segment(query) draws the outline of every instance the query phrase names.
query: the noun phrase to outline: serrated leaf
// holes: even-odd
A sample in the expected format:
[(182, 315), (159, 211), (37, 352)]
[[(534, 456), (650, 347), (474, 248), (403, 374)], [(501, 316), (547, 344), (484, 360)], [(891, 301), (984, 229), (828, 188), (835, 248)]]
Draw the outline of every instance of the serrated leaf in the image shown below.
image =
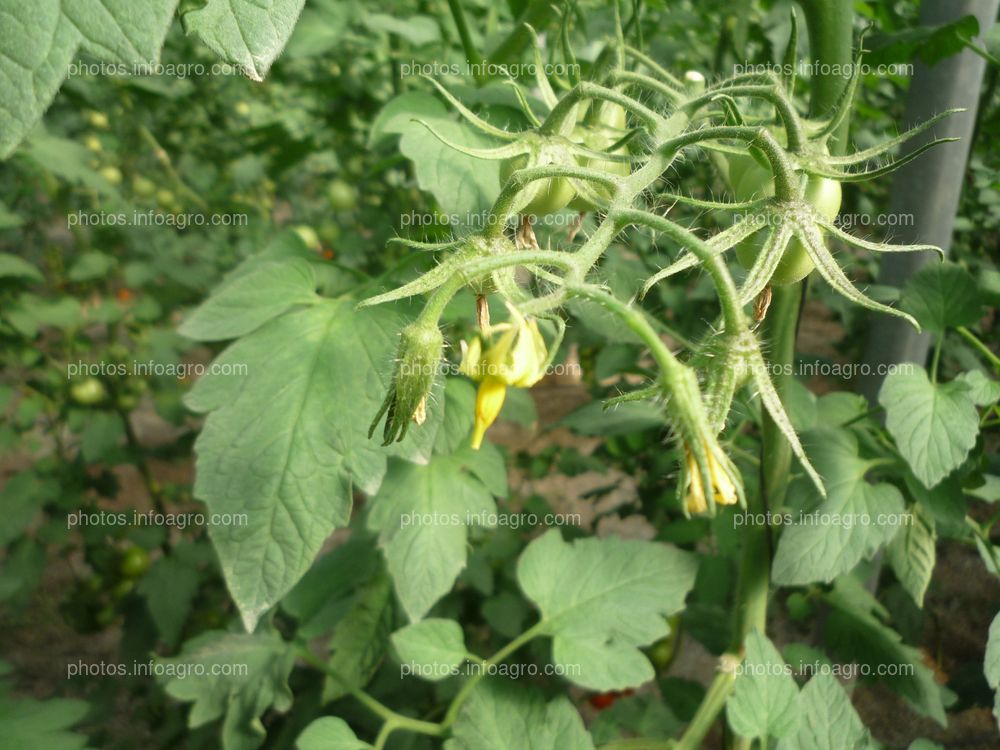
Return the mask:
[(492, 141), (454, 118), (440, 101), (429, 93), (408, 92), (389, 102), (375, 120), (370, 137), (372, 143), (387, 134), (400, 134), (399, 151), (413, 162), (419, 187), (433, 195), (441, 211), (453, 223), (460, 227), (473, 225), (476, 220), (482, 221), (483, 211), (489, 208), (499, 193), (499, 162), (474, 158), (449, 147), (416, 120), (426, 122), (445, 138), (458, 145), (481, 148), (496, 145)]
[(959, 375), (956, 380), (965, 383), (968, 387), (969, 396), (975, 405), (982, 407), (991, 405), (1000, 400), (1000, 381), (991, 379), (979, 370), (972, 370)]
[(967, 384), (962, 382), (931, 383), (925, 370), (916, 367), (906, 370), (900, 369), (887, 376), (879, 394), (879, 403), (886, 409), (886, 427), (895, 440), (900, 452), (917, 478), (928, 488), (932, 488), (960, 465), (975, 445), (979, 429), (978, 415)]
[(326, 716), (315, 720), (309, 724), (296, 741), (296, 750), (369, 750), (372, 746), (365, 742), (360, 741), (345, 721), (339, 718)]
[(984, 673), (988, 684), (997, 693), (994, 710), (994, 716), (1000, 724), (1000, 613), (993, 620), (990, 626), (984, 660)]
[(860, 584), (846, 586), (849, 576), (837, 580), (832, 591), (825, 597), (831, 608), (825, 630), (827, 641), (842, 662), (870, 665), (869, 674), (880, 675), (878, 679), (903, 697), (921, 714), (932, 718), (942, 726), (946, 724), (945, 706), (953, 700), (953, 694), (935, 680), (934, 673), (926, 666), (920, 650), (903, 643), (900, 635), (881, 621), (882, 607)]
[(448, 593), (466, 563), (468, 527), (486, 521), (486, 525), (493, 525), (496, 505), (489, 491), (466, 468), (478, 458), (473, 451), (467, 448), (449, 456), (436, 456), (424, 467), (404, 461), (393, 461), (373, 505), (368, 521), (369, 528), (379, 532), (379, 546), (383, 549), (398, 598), (411, 621), (420, 620), (441, 597)]
[(86, 735), (73, 733), (70, 728), (82, 720), (89, 710), (88, 704), (78, 700), (52, 699), (41, 701), (28, 698), (16, 699), (7, 695), (4, 686), (0, 686), (0, 743), (3, 747), (20, 750), (82, 750), (88, 746)]
[(936, 560), (936, 542), (937, 538), (933, 516), (919, 506), (914, 506), (913, 511), (908, 515), (909, 520), (899, 531), (887, 548), (887, 559), (901, 584), (919, 606), (923, 607), (924, 596), (931, 579)]
[(683, 609), (685, 596), (693, 585), (697, 566), (694, 556), (665, 544), (620, 539), (615, 537), (580, 539), (569, 545), (555, 528), (532, 542), (518, 561), (517, 577), (523, 591), (541, 612), (540, 633), (552, 637), (552, 657), (567, 679), (590, 689), (602, 691), (635, 687), (653, 678), (655, 671), (640, 650), (670, 633), (665, 618)]
[(367, 425), (378, 410), (387, 388), (401, 320), (386, 309), (356, 311), (351, 300), (327, 301), (282, 315), (229, 346), (216, 360), (217, 370), (199, 380), (184, 400), (195, 411), (210, 412), (195, 446), (198, 458), (195, 494), (213, 512), (243, 516), (247, 523), (211, 526), (210, 530), (230, 592), (239, 607), (247, 630), (252, 631), (260, 615), (280, 600), (304, 574), (332, 529), (346, 525), (350, 515), (354, 487), (373, 495), (385, 474), (387, 455), (405, 455), (416, 460), (427, 460), (442, 415), (431, 407), (426, 425), (410, 431), (405, 441), (387, 450), (367, 438)]
[(828, 496), (815, 509), (796, 518), (783, 532), (778, 544), (771, 577), (778, 585), (800, 585), (813, 582), (828, 582), (851, 569), (863, 559), (869, 557), (896, 534), (904, 509), (903, 497), (896, 488), (887, 484), (871, 485), (864, 480), (869, 464), (858, 456), (857, 440), (846, 430), (817, 429), (804, 435), (808, 451), (824, 480)]
[(203, 7), (187, 12), (183, 17), (186, 30), (199, 36), (218, 55), (226, 61), (237, 66), (252, 80), (262, 81), (274, 61), (280, 54), (292, 33), (306, 0), (270, 0), (266, 4), (250, 0), (207, 0)]
[(294, 649), (275, 633), (243, 634), (208, 631), (186, 643), (178, 657), (158, 659), (158, 678), (168, 694), (179, 700), (193, 702), (188, 721), (190, 727), (194, 728), (223, 717), (222, 746), (224, 750), (253, 750), (262, 744), (266, 734), (259, 717), (269, 708), (284, 712), (292, 705), (292, 694), (287, 683), (294, 661)]
[(785, 737), (796, 730), (799, 722), (798, 689), (790, 671), (779, 653), (767, 637), (755, 630), (747, 635), (745, 643), (746, 654), (738, 673), (732, 693), (726, 703), (726, 714), (730, 727), (738, 734), (747, 738)]
[(0, 158), (6, 158), (37, 123), (50, 104), (68, 72), (71, 61), (80, 49), (101, 61), (129, 65), (157, 62), (178, 0), (149, 0), (139, 3), (128, 0), (77, 0), (69, 4), (55, 0), (37, 0), (27, 3), (16, 0), (0, 0), (0, 100), (4, 103), (0, 111)]
[(402, 664), (406, 665), (416, 676), (432, 681), (438, 681), (454, 675), (457, 668), (464, 663), (468, 655), (461, 626), (454, 620), (431, 618), (410, 625), (394, 633), (391, 637), (392, 644)]
[(178, 330), (182, 335), (195, 340), (214, 341), (235, 338), (252, 332), (268, 321), (297, 306), (315, 303), (320, 299), (315, 292), (316, 281), (312, 268), (305, 260), (295, 258), (262, 264), (222, 285), (206, 300), (190, 314)]
[(802, 690), (799, 697), (799, 708), (801, 716), (797, 732), (785, 738), (778, 746), (778, 750), (863, 750), (872, 746), (871, 736), (854, 709), (847, 694), (835, 678), (825, 672), (813, 677)]
[(537, 689), (491, 678), (487, 678), (477, 685), (462, 706), (453, 728), (453, 737), (445, 743), (445, 750), (594, 750), (593, 742), (576, 710), (566, 698), (562, 697), (546, 704)]
[(902, 293), (900, 307), (911, 313), (926, 330), (942, 333), (946, 328), (969, 325), (977, 321), (981, 313), (981, 306), (976, 279), (967, 271), (954, 263), (928, 264), (909, 279)]
[(382, 660), (388, 645), (394, 618), (391, 583), (384, 569), (380, 569), (361, 591), (354, 605), (337, 625), (329, 644), (331, 655), (329, 665), (332, 671), (340, 677), (339, 681), (328, 678), (324, 684), (323, 695), (324, 702), (334, 700), (346, 694), (351, 689), (362, 688), (372, 677)]

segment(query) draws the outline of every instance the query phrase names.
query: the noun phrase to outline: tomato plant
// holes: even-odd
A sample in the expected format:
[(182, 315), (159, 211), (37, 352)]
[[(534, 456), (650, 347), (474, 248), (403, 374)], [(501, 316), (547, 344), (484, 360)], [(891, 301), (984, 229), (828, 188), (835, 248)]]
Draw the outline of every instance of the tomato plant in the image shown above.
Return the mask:
[[(1000, 672), (1000, 554), (998, 544), (1000, 369), (995, 322), (1000, 276), (992, 256), (996, 179), (995, 68), (987, 74), (972, 134), (956, 143), (951, 109), (901, 129), (910, 74), (867, 74), (865, 65), (995, 57), (969, 19), (925, 28), (904, 3), (785, 2), (417, 2), (150, 0), (135, 4), (5, 3), (0, 36), (0, 334), (4, 517), (0, 525), (0, 633), (11, 646), (0, 661), (0, 747), (297, 748), (301, 750), (616, 750), (932, 748), (993, 737)], [(894, 244), (890, 225), (858, 226), (905, 205), (884, 179), (933, 149), (969, 159), (955, 243), (942, 249), (912, 233)], [(928, 356), (894, 364), (871, 401), (852, 390), (871, 322), (889, 316), (930, 334)], [(891, 286), (875, 272), (890, 253), (929, 258)]]

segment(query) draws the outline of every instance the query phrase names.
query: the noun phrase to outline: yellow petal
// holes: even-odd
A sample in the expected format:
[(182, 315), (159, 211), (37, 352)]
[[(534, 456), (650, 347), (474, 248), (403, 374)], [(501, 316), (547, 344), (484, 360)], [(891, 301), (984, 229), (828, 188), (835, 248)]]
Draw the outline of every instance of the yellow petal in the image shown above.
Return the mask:
[(708, 509), (699, 467), (692, 453), (686, 449), (688, 489), (686, 499), (686, 507), (689, 513), (705, 513)]
[(507, 385), (501, 378), (486, 376), (480, 384), (477, 393), (475, 412), (475, 419), (472, 438), (471, 447), (478, 450), (481, 445), (487, 429), (491, 426), (498, 416), (504, 402)]
[(714, 496), (717, 503), (725, 505), (735, 504), (739, 501), (735, 485), (725, 466), (716, 457), (711, 450), (710, 446), (705, 445), (708, 457), (710, 473), (712, 479)]

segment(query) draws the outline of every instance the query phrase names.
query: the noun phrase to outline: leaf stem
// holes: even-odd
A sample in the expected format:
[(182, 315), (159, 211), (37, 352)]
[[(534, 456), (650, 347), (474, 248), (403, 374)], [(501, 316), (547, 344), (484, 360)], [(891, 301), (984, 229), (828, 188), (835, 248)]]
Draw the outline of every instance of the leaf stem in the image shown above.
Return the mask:
[(970, 330), (964, 326), (960, 326), (956, 328), (958, 334), (980, 352), (994, 367), (1000, 373), (1000, 358), (995, 354)]
[(442, 730), (450, 729), (456, 720), (460, 709), (472, 691), (489, 671), (493, 667), (518, 650), (524, 645), (540, 634), (542, 623), (539, 622), (506, 645), (489, 658), (482, 662), (476, 673), (465, 682), (450, 704), (441, 725)]
[(474, 77), (478, 82), (482, 82), (486, 79), (483, 68), (483, 58), (472, 39), (460, 0), (448, 0), (448, 5), (466, 55), (467, 62), (475, 69)]
[(314, 654), (305, 644), (300, 642), (296, 644), (296, 653), (306, 663), (327, 675), (375, 715), (383, 719), (387, 725), (393, 725), (388, 731), (384, 725), (380, 736), (385, 735), (398, 728), (432, 736), (441, 736), (444, 732), (444, 728), (439, 724), (411, 718), (398, 713), (387, 707), (375, 698), (359, 688), (352, 686), (324, 660)]

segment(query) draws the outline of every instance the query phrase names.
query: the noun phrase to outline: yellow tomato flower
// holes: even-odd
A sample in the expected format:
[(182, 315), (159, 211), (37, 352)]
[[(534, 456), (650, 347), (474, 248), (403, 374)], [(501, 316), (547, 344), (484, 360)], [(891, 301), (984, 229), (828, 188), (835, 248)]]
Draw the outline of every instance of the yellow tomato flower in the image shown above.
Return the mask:
[(506, 383), (498, 378), (487, 376), (481, 382), (478, 388), (475, 409), (475, 419), (471, 443), (471, 447), (476, 450), (480, 448), (487, 429), (491, 426), (498, 416), (504, 402), (507, 387)]
[[(721, 449), (715, 441), (702, 439), (702, 443), (708, 465), (712, 496), (716, 504), (727, 505), (737, 504), (739, 499), (736, 485), (730, 473), (731, 469), (724, 463), (725, 459), (720, 457)], [(689, 513), (700, 514), (708, 511), (708, 502), (701, 472), (696, 459), (691, 450), (685, 446), (686, 466), (686, 508)]]
[[(525, 319), (513, 306), (509, 306), (511, 317), (509, 322), (493, 326), (489, 331), (467, 343), (462, 341), (462, 358), (458, 371), (481, 383), (477, 395), (472, 447), (478, 449), (486, 431), (496, 419), (502, 406), (507, 386), (530, 387), (544, 377), (548, 354), (546, 346), (535, 320)], [(499, 332), (499, 337), (491, 343), (490, 336)]]

